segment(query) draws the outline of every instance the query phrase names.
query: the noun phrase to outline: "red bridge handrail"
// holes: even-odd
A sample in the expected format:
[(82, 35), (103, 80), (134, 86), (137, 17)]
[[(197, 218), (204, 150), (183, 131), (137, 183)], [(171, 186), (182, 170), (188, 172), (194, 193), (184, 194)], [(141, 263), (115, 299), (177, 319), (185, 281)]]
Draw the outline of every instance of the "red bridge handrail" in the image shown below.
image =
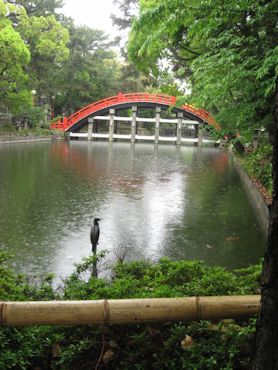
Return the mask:
[[(88, 116), (96, 112), (106, 108), (115, 106), (121, 104), (130, 103), (147, 102), (156, 103), (168, 106), (174, 106), (176, 103), (176, 97), (163, 94), (139, 93), (126, 93), (128, 94), (119, 93), (118, 95), (106, 98), (93, 103), (86, 106), (82, 108), (68, 117), (64, 117), (63, 120), (59, 119), (51, 124), (50, 128), (59, 130), (66, 131), (72, 126), (79, 121)], [(199, 109), (187, 104), (180, 106), (179, 108), (195, 115), (208, 123), (218, 129), (220, 128), (211, 114), (203, 109)]]

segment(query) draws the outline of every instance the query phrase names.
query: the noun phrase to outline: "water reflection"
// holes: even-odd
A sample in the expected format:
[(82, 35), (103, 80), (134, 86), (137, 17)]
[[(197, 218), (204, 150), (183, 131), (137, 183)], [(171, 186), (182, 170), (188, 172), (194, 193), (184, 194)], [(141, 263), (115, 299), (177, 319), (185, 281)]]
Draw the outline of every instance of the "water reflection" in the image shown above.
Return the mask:
[(14, 254), (13, 264), (18, 270), (41, 273), (52, 271), (63, 277), (73, 270), (73, 264), (90, 253), (89, 231), (94, 217), (102, 217), (99, 249), (109, 250), (111, 260), (118, 249), (126, 249), (128, 259), (143, 258), (158, 259), (164, 256), (174, 259), (187, 258), (200, 258), (211, 264), (218, 264), (230, 267), (241, 267), (257, 261), (263, 254), (264, 238), (237, 174), (227, 153), (212, 149), (166, 145), (118, 143), (94, 142), (43, 143), (0, 146), (0, 248)]

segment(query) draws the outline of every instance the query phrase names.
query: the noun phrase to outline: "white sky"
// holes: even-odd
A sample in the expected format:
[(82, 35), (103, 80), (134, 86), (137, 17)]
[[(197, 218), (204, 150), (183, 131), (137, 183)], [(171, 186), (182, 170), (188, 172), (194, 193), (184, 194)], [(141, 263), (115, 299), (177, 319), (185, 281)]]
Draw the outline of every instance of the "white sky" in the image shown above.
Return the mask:
[(112, 36), (113, 39), (117, 32), (117, 28), (112, 26), (112, 21), (110, 18), (111, 13), (115, 13), (117, 9), (112, 0), (64, 0), (64, 4), (65, 4), (61, 10), (62, 13), (73, 18), (76, 25), (86, 25), (91, 28), (95, 29), (99, 29), (104, 31), (108, 34)]

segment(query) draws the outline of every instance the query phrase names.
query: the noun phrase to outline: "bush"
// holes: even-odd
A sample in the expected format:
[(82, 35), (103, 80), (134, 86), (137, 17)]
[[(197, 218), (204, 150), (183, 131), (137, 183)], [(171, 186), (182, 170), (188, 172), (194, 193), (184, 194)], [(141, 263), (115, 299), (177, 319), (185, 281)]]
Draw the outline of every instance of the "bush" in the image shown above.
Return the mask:
[[(0, 329), (0, 369), (76, 369), (100, 368), (107, 369), (248, 369), (252, 341), (255, 329), (255, 319), (248, 320), (232, 320), (166, 323), (114, 326), (48, 327), (4, 328)], [(261, 265), (231, 272), (219, 267), (208, 267), (198, 261), (170, 261), (164, 258), (155, 264), (144, 261), (122, 262), (113, 267), (112, 279), (103, 279), (92, 277), (91, 272), (95, 259), (92, 255), (76, 266), (76, 270), (64, 283), (63, 289), (58, 292), (51, 287), (52, 275), (33, 286), (30, 285), (26, 276), (13, 273), (4, 266), (6, 256), (2, 256), (0, 272), (0, 299), (5, 300), (97, 299), (104, 298), (171, 297), (194, 295), (254, 294), (258, 290)], [(102, 255), (96, 259), (101, 263)]]
[(250, 175), (260, 181), (260, 182), (267, 190), (270, 194), (272, 191), (272, 165), (271, 161), (272, 157), (272, 146), (267, 143), (261, 143), (256, 150), (247, 152), (246, 154), (242, 159), (243, 166), (248, 173)]
[(14, 119), (16, 121), (21, 123), (21, 127), (23, 127), (25, 120), (27, 123), (29, 128), (35, 128), (41, 126), (44, 120), (45, 114), (45, 113), (42, 107), (38, 106), (26, 106), (23, 108), (15, 114)]

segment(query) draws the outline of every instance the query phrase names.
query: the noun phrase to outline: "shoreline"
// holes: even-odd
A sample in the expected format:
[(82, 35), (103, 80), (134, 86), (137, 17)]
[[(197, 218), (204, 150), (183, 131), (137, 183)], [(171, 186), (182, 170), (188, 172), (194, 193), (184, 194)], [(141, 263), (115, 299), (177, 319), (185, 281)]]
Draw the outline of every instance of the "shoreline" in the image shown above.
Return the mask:
[(261, 190), (257, 183), (251, 178), (242, 166), (240, 162), (235, 155), (232, 150), (229, 150), (230, 154), (231, 154), (236, 168), (238, 172), (243, 185), (246, 191), (249, 200), (255, 212), (260, 226), (265, 236), (267, 236), (268, 232), (269, 220), (269, 212), (268, 203)]
[(3, 136), (5, 135), (1, 136), (0, 137), (0, 144), (14, 144), (18, 143), (37, 142), (46, 141), (59, 140), (63, 140), (64, 138), (62, 136), (58, 135), (41, 136), (31, 135), (21, 136), (7, 135)]

